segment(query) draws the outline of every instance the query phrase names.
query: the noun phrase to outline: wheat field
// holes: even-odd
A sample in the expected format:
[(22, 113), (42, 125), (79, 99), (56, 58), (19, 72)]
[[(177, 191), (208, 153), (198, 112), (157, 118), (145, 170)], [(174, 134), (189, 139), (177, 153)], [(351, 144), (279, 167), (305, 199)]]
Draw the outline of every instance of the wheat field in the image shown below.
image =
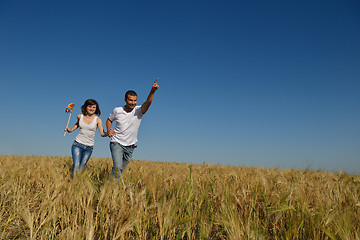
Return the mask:
[(71, 173), (72, 161), (71, 157), (29, 156), (0, 156), (0, 239), (350, 239), (360, 239), (360, 177), (343, 173), (303, 170), (283, 170), (201, 164), (193, 164), (138, 161), (132, 160), (118, 182), (109, 176), (112, 164), (111, 159), (91, 158), (84, 173), (72, 178)]

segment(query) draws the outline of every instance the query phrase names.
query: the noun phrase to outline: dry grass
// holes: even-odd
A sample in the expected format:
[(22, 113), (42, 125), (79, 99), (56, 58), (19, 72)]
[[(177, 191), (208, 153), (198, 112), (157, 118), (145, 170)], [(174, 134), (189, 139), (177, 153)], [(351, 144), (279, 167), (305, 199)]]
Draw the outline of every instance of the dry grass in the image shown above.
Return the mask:
[(112, 163), (110, 159), (90, 159), (87, 169), (83, 174), (72, 179), (70, 172), (72, 161), (70, 157), (42, 157), (0, 156), (0, 239), (350, 239), (360, 239), (360, 177), (339, 173), (292, 170), (282, 170), (211, 165), (196, 165), (140, 161), (132, 161), (119, 182), (113, 180), (109, 175)]

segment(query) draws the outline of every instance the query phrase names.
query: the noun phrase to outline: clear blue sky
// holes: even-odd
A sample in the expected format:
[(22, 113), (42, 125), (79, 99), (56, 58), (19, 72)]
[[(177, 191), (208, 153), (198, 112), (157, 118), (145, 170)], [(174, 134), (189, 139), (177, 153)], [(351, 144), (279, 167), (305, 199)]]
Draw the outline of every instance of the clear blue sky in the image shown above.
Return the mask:
[[(129, 89), (137, 90), (140, 104), (145, 101), (154, 79), (158, 76), (160, 88), (149, 111), (143, 119), (140, 129), (138, 147), (134, 153), (133, 159), (154, 161), (222, 164), (240, 166), (323, 169), (333, 171), (344, 170), (349, 173), (360, 173), (360, 1), (320, 1), (193, 1), (97, 1), (1, 0), (0, 6), (0, 97), (2, 108), (0, 115), (0, 154), (70, 156), (70, 149), (77, 132), (62, 136), (68, 117), (64, 110), (71, 101), (76, 104), (71, 121), (71, 127), (85, 100), (91, 97), (99, 101), (103, 123), (114, 108), (123, 105), (124, 93)], [(97, 132), (93, 157), (110, 157), (109, 138), (101, 138)]]

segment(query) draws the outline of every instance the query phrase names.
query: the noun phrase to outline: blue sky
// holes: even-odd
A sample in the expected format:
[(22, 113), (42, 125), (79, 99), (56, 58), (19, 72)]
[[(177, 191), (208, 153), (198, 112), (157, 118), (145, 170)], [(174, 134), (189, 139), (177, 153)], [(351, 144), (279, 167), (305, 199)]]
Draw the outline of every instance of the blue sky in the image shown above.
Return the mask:
[[(77, 133), (62, 135), (69, 115), (63, 112), (71, 101), (76, 105), (70, 123), (72, 127), (85, 99), (93, 98), (99, 101), (103, 123), (115, 107), (124, 105), (124, 93), (130, 89), (137, 90), (139, 103), (145, 101), (154, 79), (158, 77), (160, 88), (149, 111), (144, 118), (140, 127), (138, 147), (134, 154), (133, 159), (168, 162), (204, 163), (275, 168), (320, 169), (334, 171), (343, 170), (349, 173), (360, 173), (360, 3), (356, 1), (163, 1), (86, 1), (2, 0), (0, 4), (0, 97), (2, 104), (0, 131), (0, 154), (70, 156), (71, 145)], [(109, 138), (101, 138), (97, 132), (93, 157), (110, 157)]]

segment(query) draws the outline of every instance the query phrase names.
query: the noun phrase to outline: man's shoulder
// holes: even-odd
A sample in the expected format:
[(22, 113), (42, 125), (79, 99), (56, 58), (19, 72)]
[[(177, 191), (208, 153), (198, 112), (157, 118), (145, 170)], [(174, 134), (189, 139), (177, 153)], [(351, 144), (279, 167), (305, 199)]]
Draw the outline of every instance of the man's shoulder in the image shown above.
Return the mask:
[(141, 111), (141, 105), (137, 105), (135, 108), (135, 114), (138, 115), (143, 115)]
[(122, 106), (118, 106), (120, 107), (115, 107), (113, 111), (115, 112), (119, 112), (124, 111), (124, 107)]
[(123, 112), (122, 107), (115, 107), (112, 112), (109, 116), (110, 120), (114, 120), (114, 118), (117, 118), (115, 117)]

